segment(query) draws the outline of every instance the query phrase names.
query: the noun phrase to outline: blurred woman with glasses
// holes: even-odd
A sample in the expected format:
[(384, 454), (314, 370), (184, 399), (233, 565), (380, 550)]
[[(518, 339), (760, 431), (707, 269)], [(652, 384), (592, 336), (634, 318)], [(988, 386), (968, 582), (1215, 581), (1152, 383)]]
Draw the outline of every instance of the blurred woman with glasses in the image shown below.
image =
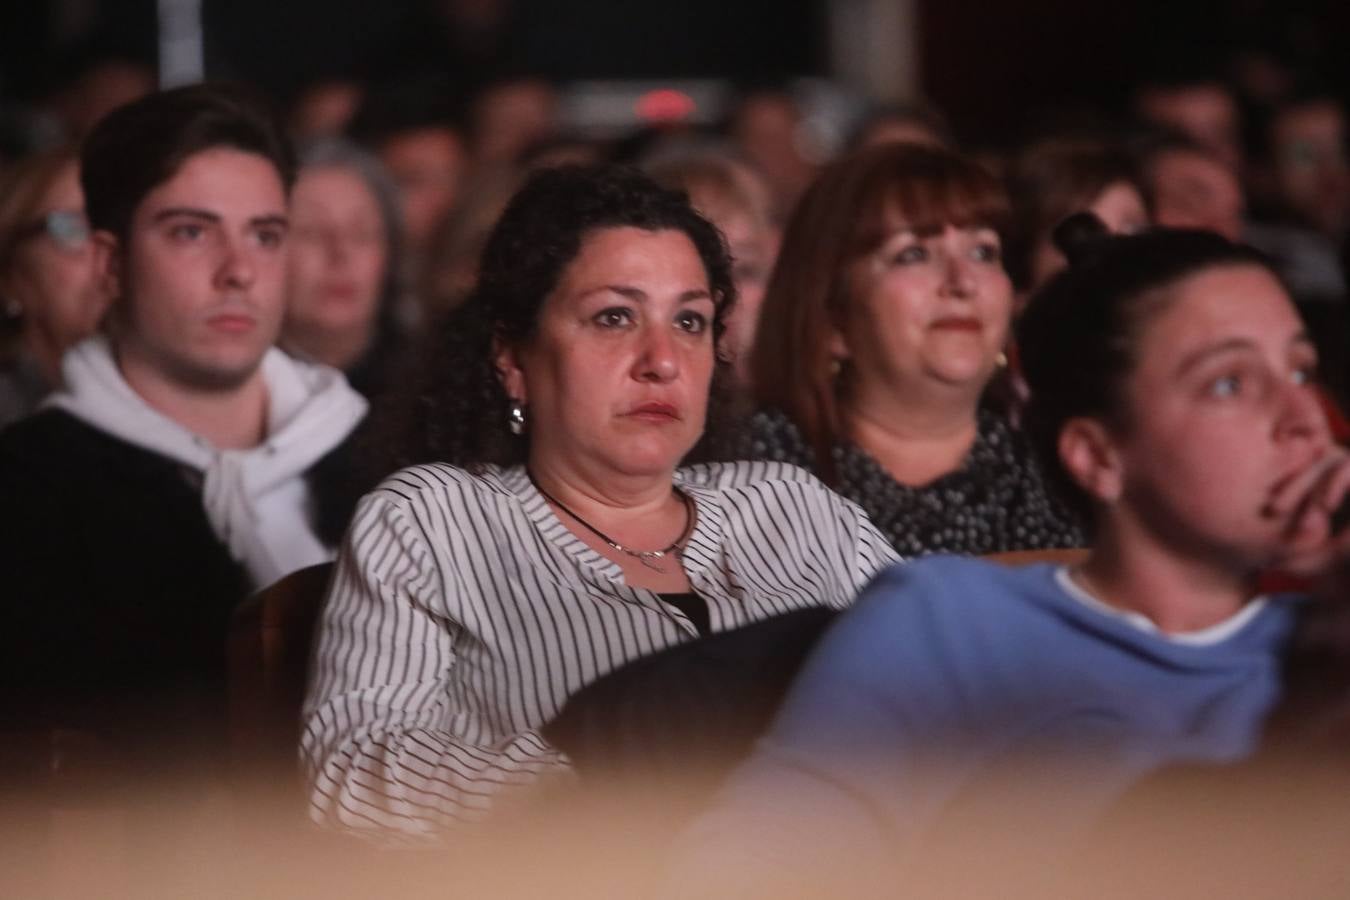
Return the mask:
[(75, 152), (66, 150), (28, 157), (8, 169), (0, 179), (0, 428), (27, 414), (60, 379), (60, 360), (65, 350), (95, 330), (109, 300), (97, 277)]

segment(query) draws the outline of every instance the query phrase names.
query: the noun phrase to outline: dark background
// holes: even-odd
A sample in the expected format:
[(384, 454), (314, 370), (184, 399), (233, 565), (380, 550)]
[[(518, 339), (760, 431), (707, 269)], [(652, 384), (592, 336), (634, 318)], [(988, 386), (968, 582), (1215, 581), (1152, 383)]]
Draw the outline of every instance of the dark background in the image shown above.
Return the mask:
[[(447, 74), (466, 89), (494, 75), (536, 73), (561, 81), (585, 77), (725, 77), (738, 82), (767, 82), (785, 76), (829, 74), (826, 0), (503, 0), (510, 10), (494, 34), (448, 37), (431, 10), (437, 0), (203, 0), (209, 76), (251, 79), (283, 99), (305, 81), (331, 74), (351, 74), (377, 81), (428, 69)], [(1188, 68), (1222, 72), (1237, 52), (1254, 49), (1270, 52), (1341, 90), (1350, 80), (1350, 4), (1342, 0), (1142, 0), (1120, 3), (1086, 3), (1081, 0), (919, 0), (921, 89), (951, 115), (959, 131), (980, 140), (1018, 133), (1050, 115), (1113, 113), (1122, 108), (1130, 86), (1151, 73)], [(157, 12), (153, 0), (55, 0), (0, 3), (0, 100), (26, 102), (57, 88), (89, 54), (121, 54), (154, 61)]]

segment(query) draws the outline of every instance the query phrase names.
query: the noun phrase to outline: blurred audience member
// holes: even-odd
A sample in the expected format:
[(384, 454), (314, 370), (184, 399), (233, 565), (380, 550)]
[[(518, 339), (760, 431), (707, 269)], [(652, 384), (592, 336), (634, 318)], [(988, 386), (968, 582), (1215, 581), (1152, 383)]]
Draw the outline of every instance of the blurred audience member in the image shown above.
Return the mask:
[(596, 165), (608, 160), (608, 149), (605, 143), (583, 137), (578, 134), (561, 133), (549, 136), (525, 148), (516, 161), (519, 168), (529, 171), (541, 168), (558, 167), (568, 165)]
[(789, 214), (797, 200), (814, 178), (821, 156), (807, 127), (797, 101), (786, 90), (759, 90), (750, 93), (741, 100), (731, 115), (728, 132), (748, 161), (765, 176), (773, 193), (776, 218), (783, 219)]
[(476, 285), (480, 258), (488, 238), (498, 219), (522, 181), (522, 174), (515, 167), (496, 167), (478, 171), (466, 188), (461, 201), (437, 230), (428, 249), (426, 265), (422, 273), (418, 296), (425, 320), (433, 323), (468, 297)]
[(733, 260), (733, 276), (737, 290), (737, 302), (728, 317), (722, 345), (742, 383), (749, 383), (749, 359), (766, 287), (776, 259), (780, 237), (772, 218), (772, 200), (764, 180), (750, 167), (726, 154), (704, 152), (657, 159), (646, 169), (662, 185), (684, 191), (695, 208), (718, 227), (726, 240)]
[(909, 143), (940, 147), (951, 147), (953, 143), (950, 126), (945, 116), (934, 107), (923, 105), (910, 105), (892, 104), (878, 107), (867, 113), (855, 128), (847, 143), (849, 149), (857, 150), (885, 143)]
[(316, 82), (303, 89), (293, 105), (290, 122), (291, 132), (296, 141), (303, 143), (328, 138), (335, 138), (345, 133), (360, 107), (364, 94), (364, 88), (356, 81), (340, 78), (333, 78)]
[(1145, 192), (1149, 199), (1154, 223), (1162, 227), (1213, 231), (1232, 241), (1241, 240), (1245, 230), (1245, 204), (1241, 186), (1235, 173), (1204, 147), (1186, 137), (1165, 135), (1151, 140), (1141, 151), (1141, 173)]
[(429, 462), (396, 472), (363, 501), (340, 559), (320, 623), (301, 741), (313, 818), (336, 828), (422, 838), (480, 821), (570, 768), (570, 761), (539, 732), (578, 689), (628, 661), (694, 638), (807, 607), (842, 607), (894, 553), (860, 510), (796, 467), (737, 461), (685, 467), (725, 436), (717, 345), (735, 291), (724, 241), (684, 198), (632, 170), (596, 167), (541, 170), (515, 195), (486, 244), (477, 290), (436, 331), (398, 449), (402, 457)]
[(438, 82), (412, 84), (369, 93), (351, 126), (352, 136), (374, 152), (398, 186), (403, 219), (403, 233), (408, 245), (410, 273), (414, 278), (423, 263), (426, 246), (439, 223), (453, 208), (459, 196), (468, 160), (464, 140), (455, 123), (446, 87)]
[(1149, 216), (1131, 158), (1121, 150), (1105, 142), (1084, 138), (1054, 137), (1031, 144), (1017, 158), (1008, 177), (1015, 219), (1007, 252), (1007, 265), (1022, 300), (1065, 266), (1064, 258), (1051, 239), (1054, 227), (1076, 212), (1091, 211), (1114, 233), (1127, 234), (1143, 230), (1149, 226)]
[(1346, 237), (1350, 218), (1350, 163), (1347, 159), (1347, 139), (1345, 113), (1339, 99), (1324, 93), (1312, 93), (1289, 100), (1274, 109), (1267, 126), (1265, 168), (1267, 181), (1273, 188), (1277, 215), (1287, 221), (1313, 230), (1338, 244)]
[(1147, 123), (1183, 134), (1201, 145), (1235, 173), (1243, 172), (1243, 156), (1241, 140), (1241, 121), (1237, 103), (1231, 91), (1219, 80), (1207, 77), (1197, 76), (1160, 80), (1144, 85), (1135, 93), (1135, 109), (1140, 118)]
[(0, 432), (0, 554), (11, 618), (0, 639), (4, 709), (32, 728), (64, 728), (93, 732), (134, 756), (169, 762), (195, 762), (169, 736), (204, 740), (196, 749), (218, 754), (225, 724), (224, 647), (230, 613), (247, 592), (302, 567), (328, 560), (347, 515), (331, 506), (322, 480), (340, 475), (341, 449), (367, 407), (336, 370), (302, 364), (273, 349), (283, 314), (288, 191), (295, 167), (281, 126), (241, 89), (215, 84), (150, 95), (103, 118), (82, 147), (81, 176), (99, 270), (113, 297), (104, 335), (89, 338), (66, 353), (62, 387), (47, 408)]
[(302, 155), (300, 171), (292, 193), (286, 312), (281, 335), (281, 346), (297, 357), (343, 370), (351, 386), (370, 399), (381, 393), (400, 342), (394, 313), (400, 296), (402, 271), (398, 263), (401, 225), (396, 188), (378, 161), (352, 144), (331, 140), (313, 145)]
[(112, 110), (142, 97), (156, 89), (156, 79), (153, 67), (135, 60), (115, 57), (92, 59), (78, 69), (74, 76), (53, 98), (52, 105), (60, 120), (65, 138), (73, 142), (81, 141), (101, 119)]
[(108, 303), (107, 293), (97, 274), (80, 184), (78, 159), (73, 151), (60, 151), (30, 157), (7, 169), (0, 178), (0, 315), (4, 324), (0, 347), (0, 428), (30, 412), (49, 391), (60, 384), (61, 360), (66, 349), (93, 333)]
[(548, 83), (538, 79), (523, 78), (499, 82), (489, 86), (476, 95), (470, 105), (469, 122), (470, 155), (476, 166), (509, 165), (519, 164), (525, 152), (532, 147), (553, 137), (557, 131), (557, 94)]
[[(1317, 357), (1293, 304), (1260, 254), (1210, 233), (1163, 231), (1107, 238), (1098, 223), (1095, 239), (1064, 248), (1074, 264), (1033, 299), (1019, 326), (1033, 392), (1027, 429), (1051, 457), (1055, 482), (1092, 521), (1093, 550), (1079, 565), (999, 566), (978, 559), (936, 558), (890, 568), (827, 631), (794, 685), (775, 724), (702, 826), (697, 844), (707, 857), (789, 866), (789, 879), (862, 862), (918, 864), (936, 831), (969, 839), (992, 827), (1055, 855), (1142, 776), (1174, 763), (1230, 763), (1254, 753), (1281, 691), (1280, 662), (1302, 603), (1296, 595), (1256, 596), (1256, 575), (1273, 566), (1322, 573), (1345, 563), (1350, 536), (1332, 533), (1331, 518), (1350, 488), (1350, 456), (1331, 441), (1310, 377)], [(685, 859), (680, 870), (708, 878), (707, 858)]]
[(860, 504), (902, 555), (948, 552), (976, 554), (1082, 544), (1079, 529), (1048, 495), (1028, 447), (1000, 411), (981, 401), (1002, 364), (1012, 310), (1012, 287), (1002, 263), (1000, 233), (1010, 216), (1006, 194), (994, 176), (950, 151), (911, 145), (888, 145), (851, 155), (831, 165), (808, 191), (788, 225), (766, 297), (751, 364), (755, 396), (765, 410), (754, 419), (752, 455), (807, 466), (845, 496)]
[[(1253, 152), (1251, 205), (1253, 214), (1246, 236), (1251, 243), (1271, 256), (1302, 309), (1322, 314), (1346, 301), (1347, 285), (1340, 258), (1350, 211), (1350, 170), (1346, 156), (1344, 115), (1337, 100), (1316, 90), (1302, 92), (1271, 109), (1266, 120), (1253, 130), (1258, 135)], [(1328, 356), (1344, 357), (1344, 349)]]

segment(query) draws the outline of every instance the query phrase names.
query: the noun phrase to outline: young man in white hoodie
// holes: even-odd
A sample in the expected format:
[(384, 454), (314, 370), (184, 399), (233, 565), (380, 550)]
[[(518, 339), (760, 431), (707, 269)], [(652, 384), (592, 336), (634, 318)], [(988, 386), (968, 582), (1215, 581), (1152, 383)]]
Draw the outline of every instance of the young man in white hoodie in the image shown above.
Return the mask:
[(274, 119), (241, 89), (207, 84), (153, 95), (111, 113), (91, 134), (82, 150), (82, 180), (103, 274), (114, 299), (103, 333), (71, 349), (62, 365), (65, 385), (42, 411), (0, 433), (0, 583), (8, 619), (0, 628), (0, 706), (25, 730), (71, 729), (92, 734), (128, 760), (161, 759), (186, 736), (197, 746), (219, 746), (224, 723), (224, 649), (230, 613), (245, 595), (297, 569), (329, 559), (346, 520), (323, 476), (341, 477), (351, 434), (367, 407), (336, 370), (299, 363), (273, 347), (282, 321), (288, 192), (295, 172), (292, 151)]

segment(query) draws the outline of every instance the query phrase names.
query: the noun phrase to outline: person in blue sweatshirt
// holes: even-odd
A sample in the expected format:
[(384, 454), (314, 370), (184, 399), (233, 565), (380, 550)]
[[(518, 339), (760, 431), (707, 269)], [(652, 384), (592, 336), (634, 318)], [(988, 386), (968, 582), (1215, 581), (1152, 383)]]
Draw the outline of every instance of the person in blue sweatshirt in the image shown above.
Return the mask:
[(1314, 388), (1315, 350), (1291, 302), (1263, 256), (1211, 233), (1164, 230), (1108, 239), (1089, 216), (1060, 230), (1071, 266), (1032, 301), (1017, 331), (1032, 396), (1025, 422), (1056, 483), (1092, 524), (1092, 550), (1081, 564), (1008, 567), (977, 559), (937, 556), (885, 570), (825, 635), (798, 677), (771, 729), (680, 844), (681, 872), (721, 873), (744, 866), (781, 877), (816, 865), (839, 873), (861, 861), (883, 861), (993, 809), (1006, 829), (1030, 826), (1049, 837), (1072, 834), (1144, 776), (1172, 763), (1237, 761), (1252, 753), (1280, 693), (1281, 658), (1302, 598), (1259, 594), (1258, 578), (1273, 568), (1311, 576), (1345, 555), (1348, 539), (1330, 520), (1350, 484), (1350, 462), (1331, 440)]

